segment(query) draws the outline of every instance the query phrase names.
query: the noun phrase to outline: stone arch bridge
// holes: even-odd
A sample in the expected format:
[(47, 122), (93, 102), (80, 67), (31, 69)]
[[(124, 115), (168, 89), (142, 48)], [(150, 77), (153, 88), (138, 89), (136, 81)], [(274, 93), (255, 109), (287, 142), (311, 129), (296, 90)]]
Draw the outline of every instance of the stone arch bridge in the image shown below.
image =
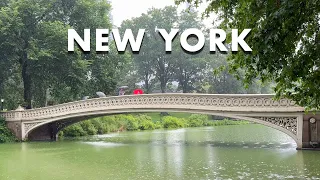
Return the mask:
[(27, 110), (19, 107), (17, 110), (0, 113), (0, 115), (6, 119), (7, 125), (15, 134), (18, 139), (35, 141), (38, 140), (56, 140), (57, 133), (66, 126), (89, 118), (114, 114), (136, 112), (178, 112), (197, 113), (215, 115), (238, 119), (244, 119), (253, 122), (265, 125), (283, 132), (292, 137), (297, 144), (297, 149), (306, 148), (317, 147), (320, 140), (320, 114), (306, 114), (304, 108), (296, 105), (293, 101), (286, 99), (281, 99), (278, 101), (273, 101), (273, 95), (241, 94), (230, 94), (226, 95), (220, 94), (177, 94), (154, 94), (132, 95), (109, 97), (90, 99), (67, 103), (46, 107)]

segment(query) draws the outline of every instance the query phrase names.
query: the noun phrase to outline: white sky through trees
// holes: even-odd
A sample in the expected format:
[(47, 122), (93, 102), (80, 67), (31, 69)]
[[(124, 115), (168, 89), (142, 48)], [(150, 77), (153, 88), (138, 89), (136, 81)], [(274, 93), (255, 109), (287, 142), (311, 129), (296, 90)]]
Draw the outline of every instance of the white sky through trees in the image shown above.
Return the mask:
[[(112, 14), (113, 24), (118, 27), (120, 26), (123, 20), (130, 19), (134, 17), (138, 17), (143, 13), (147, 13), (148, 9), (153, 8), (151, 7), (158, 8), (163, 8), (166, 6), (175, 5), (173, 0), (110, 0), (112, 7)], [(204, 20), (204, 24), (208, 27), (212, 27), (212, 23), (214, 18), (209, 18)], [(197, 9), (200, 13), (204, 11), (206, 6), (207, 5), (203, 4)], [(188, 4), (182, 4), (180, 5), (179, 6), (179, 11), (186, 8)]]

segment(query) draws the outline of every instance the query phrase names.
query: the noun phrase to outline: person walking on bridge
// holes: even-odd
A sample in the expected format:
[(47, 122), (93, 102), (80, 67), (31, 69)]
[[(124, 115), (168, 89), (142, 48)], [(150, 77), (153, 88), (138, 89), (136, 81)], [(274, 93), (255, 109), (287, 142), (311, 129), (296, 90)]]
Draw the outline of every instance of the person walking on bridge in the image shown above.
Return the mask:
[(121, 96), (125, 94), (125, 92), (123, 88), (120, 88), (119, 92), (119, 96)]

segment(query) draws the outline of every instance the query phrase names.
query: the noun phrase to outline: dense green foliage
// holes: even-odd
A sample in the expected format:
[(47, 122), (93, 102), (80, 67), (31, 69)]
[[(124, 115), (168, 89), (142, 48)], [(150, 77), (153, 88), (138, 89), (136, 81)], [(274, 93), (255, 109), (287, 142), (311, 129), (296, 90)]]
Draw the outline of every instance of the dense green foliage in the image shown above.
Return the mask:
[(0, 117), (0, 143), (12, 142), (16, 141), (16, 139), (14, 135), (7, 127), (4, 119)]
[[(147, 13), (133, 19), (124, 21), (121, 26), (121, 30), (132, 29), (136, 34), (140, 28), (146, 28), (146, 34), (139, 54), (132, 54), (133, 61), (129, 64), (129, 68), (124, 69), (125, 76), (120, 80), (120, 85), (126, 84), (134, 88), (139, 81), (143, 82), (143, 87), (146, 93), (157, 92), (171, 92), (179, 91), (185, 93), (195, 92), (200, 93), (272, 93), (270, 86), (266, 84), (262, 85), (261, 82), (255, 79), (248, 89), (245, 89), (242, 82), (234, 77), (228, 72), (227, 63), (227, 56), (221, 53), (211, 54), (209, 52), (208, 39), (206, 43), (207, 44), (201, 52), (193, 54), (186, 53), (181, 47), (179, 39), (181, 34), (185, 29), (192, 28), (202, 29), (207, 39), (209, 36), (208, 31), (199, 17), (197, 11), (193, 11), (189, 12), (185, 11), (178, 13), (175, 7), (169, 6), (162, 9), (150, 9)], [(166, 29), (168, 33), (173, 28), (180, 29), (179, 33), (172, 43), (172, 53), (166, 53), (164, 49), (164, 42), (157, 31), (158, 28)], [(191, 44), (195, 44), (197, 39), (192, 37), (187, 40)]]
[[(278, 0), (264, 1), (248, 0), (222, 0), (210, 1), (205, 15), (215, 11), (222, 21), (220, 27), (227, 30), (233, 28), (240, 30), (251, 27), (252, 31), (246, 40), (253, 51), (250, 55), (241, 51), (228, 56), (220, 53), (209, 54), (207, 45), (202, 52), (194, 54), (183, 53), (178, 41), (180, 34), (173, 41), (171, 54), (165, 53), (163, 40), (158, 34), (157, 29), (162, 28), (169, 30), (174, 27), (180, 29), (180, 33), (186, 28), (200, 28), (204, 32), (208, 32), (196, 10), (178, 12), (176, 7), (170, 6), (159, 9), (152, 9), (138, 17), (123, 22), (119, 30), (131, 29), (136, 33), (138, 29), (146, 28), (145, 38), (139, 54), (128, 53), (118, 54), (112, 40), (109, 42), (110, 52), (105, 54), (98, 54), (93, 51), (89, 54), (81, 52), (77, 47), (74, 53), (67, 53), (67, 29), (73, 28), (81, 35), (84, 28), (90, 28), (92, 33), (92, 48), (94, 48), (95, 36), (94, 30), (98, 28), (105, 28), (109, 29), (113, 26), (110, 19), (111, 5), (107, 0), (74, 0), (70, 1), (56, 0), (8, 0), (0, 2), (0, 97), (5, 99), (5, 109), (15, 109), (20, 104), (27, 108), (38, 107), (77, 100), (85, 96), (94, 97), (96, 91), (101, 91), (108, 95), (114, 95), (116, 91), (116, 86), (128, 85), (130, 93), (141, 82), (146, 93), (180, 91), (186, 93), (192, 92), (203, 93), (272, 93), (270, 86), (265, 82), (275, 82), (275, 89), (278, 96), (286, 96), (293, 99), (303, 106), (311, 108), (319, 108), (320, 104), (319, 41), (320, 36), (319, 23), (320, 1)], [(197, 5), (202, 2), (197, 0), (176, 0), (177, 3), (186, 2)], [(249, 84), (249, 88), (244, 89), (242, 81)], [(188, 38), (191, 44), (195, 42), (195, 38)], [(209, 34), (205, 34), (207, 40)]]
[[(320, 58), (319, 54), (320, 48), (320, 0), (270, 0), (266, 1), (258, 0), (210, 0), (207, 8), (205, 12), (207, 15), (213, 12), (220, 16), (222, 22), (221, 27), (227, 29), (232, 28), (241, 29), (248, 28), (252, 29), (251, 35), (247, 37), (246, 42), (252, 47), (253, 52), (249, 54), (242, 51), (238, 53), (230, 55), (230, 70), (237, 72), (240, 70), (245, 72), (245, 80), (248, 84), (252, 79), (259, 77), (264, 81), (275, 81), (277, 97), (285, 96), (291, 98), (301, 105), (313, 109), (320, 109)], [(198, 6), (202, 1), (196, 0), (176, 0), (176, 3), (187, 2)]]
[[(208, 32), (195, 10), (190, 13), (184, 11), (178, 12), (176, 7), (170, 6), (160, 9), (150, 9), (147, 13), (133, 19), (124, 21), (120, 28), (121, 33), (125, 29), (132, 29), (135, 35), (138, 29), (145, 28), (146, 32), (139, 55), (127, 52), (123, 54), (118, 54), (111, 37), (109, 44), (110, 49), (109, 53), (98, 53), (94, 52), (95, 42), (95, 29), (100, 28), (110, 29), (112, 26), (110, 18), (111, 5), (105, 0), (98, 1), (94, 0), (51, 1), (37, 0), (8, 0), (0, 4), (0, 97), (5, 99), (5, 109), (11, 110), (21, 105), (27, 108), (40, 107), (78, 100), (85, 96), (96, 97), (96, 92), (100, 91), (108, 95), (116, 95), (117, 86), (127, 85), (129, 94), (142, 82), (143, 88), (146, 93), (159, 92), (181, 92), (188, 93), (192, 92), (203, 93), (271, 93), (269, 86), (263, 87), (260, 81), (253, 83), (248, 90), (244, 88), (242, 82), (231, 76), (227, 68), (220, 68), (227, 64), (226, 56), (220, 53), (208, 54), (208, 48), (196, 54), (185, 53), (181, 48), (179, 42), (179, 34), (172, 44), (172, 54), (164, 52), (164, 41), (157, 32), (157, 28), (163, 28), (168, 31), (172, 28), (180, 28), (180, 33), (185, 29), (193, 27), (201, 28), (204, 32)], [(91, 28), (91, 53), (83, 53), (76, 47), (74, 53), (67, 53), (67, 32), (68, 28), (74, 28), (81, 37), (84, 28)], [(194, 43), (196, 38), (189, 38), (189, 42)]]
[(153, 119), (149, 116), (145, 114), (140, 114), (134, 115), (131, 114), (127, 115), (118, 115), (101, 117), (88, 120), (77, 123), (67, 127), (60, 132), (60, 136), (71, 137), (75, 137), (91, 135), (102, 134), (113, 132), (120, 131), (152, 130), (162, 128), (174, 128), (197, 127), (207, 126), (230, 125), (246, 124), (249, 122), (239, 120), (235, 121), (231, 120), (219, 120), (215, 121), (209, 120), (207, 115), (193, 114), (186, 118), (177, 117), (171, 116), (165, 116), (158, 120)]
[(187, 125), (187, 123), (185, 119), (180, 119), (176, 117), (168, 116), (167, 116), (163, 118), (163, 122), (162, 123), (164, 128), (179, 128), (186, 127)]
[[(128, 58), (127, 54), (121, 55), (116, 53), (113, 42), (109, 43), (111, 51), (109, 54), (97, 54), (93, 51), (89, 54), (84, 54), (77, 47), (74, 53), (68, 53), (67, 48), (68, 29), (73, 28), (81, 35), (84, 28), (90, 28), (94, 33), (96, 28), (112, 28), (109, 16), (111, 5), (105, 0), (98, 1), (94, 0), (74, 0), (70, 1), (58, 0), (9, 0), (1, 4), (0, 15), (0, 97), (6, 100), (5, 104), (7, 109), (13, 109), (20, 105), (30, 108), (78, 100), (85, 96), (94, 96), (96, 91), (102, 91), (108, 94), (113, 94), (116, 84), (116, 75)], [(95, 42), (95, 36), (93, 32), (91, 44)]]

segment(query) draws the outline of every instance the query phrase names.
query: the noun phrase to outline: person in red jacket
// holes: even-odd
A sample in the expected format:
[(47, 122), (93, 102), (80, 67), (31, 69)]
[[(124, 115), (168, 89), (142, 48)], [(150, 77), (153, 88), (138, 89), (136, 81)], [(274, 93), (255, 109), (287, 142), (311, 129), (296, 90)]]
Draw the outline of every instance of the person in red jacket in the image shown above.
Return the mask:
[(135, 95), (143, 94), (144, 93), (142, 89), (138, 88), (134, 90), (133, 93)]

